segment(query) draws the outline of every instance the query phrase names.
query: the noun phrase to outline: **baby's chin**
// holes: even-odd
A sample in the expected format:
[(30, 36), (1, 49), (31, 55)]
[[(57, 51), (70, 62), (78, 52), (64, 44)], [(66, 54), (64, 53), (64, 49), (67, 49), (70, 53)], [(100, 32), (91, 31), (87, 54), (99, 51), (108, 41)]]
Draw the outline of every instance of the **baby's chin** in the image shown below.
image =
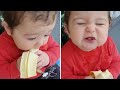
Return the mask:
[(104, 42), (102, 42), (98, 44), (97, 43), (93, 45), (85, 45), (87, 44), (83, 45), (84, 46), (79, 49), (82, 49), (84, 51), (90, 51), (94, 50), (98, 47), (102, 46), (106, 43)]
[(97, 45), (93, 46), (89, 46), (79, 47), (81, 50), (86, 51), (88, 52), (96, 49), (97, 47)]
[(30, 48), (18, 47), (18, 49), (25, 52), (31, 50)]
[(82, 48), (83, 51), (87, 51), (88, 52), (93, 50), (97, 48), (85, 48), (87, 49)]

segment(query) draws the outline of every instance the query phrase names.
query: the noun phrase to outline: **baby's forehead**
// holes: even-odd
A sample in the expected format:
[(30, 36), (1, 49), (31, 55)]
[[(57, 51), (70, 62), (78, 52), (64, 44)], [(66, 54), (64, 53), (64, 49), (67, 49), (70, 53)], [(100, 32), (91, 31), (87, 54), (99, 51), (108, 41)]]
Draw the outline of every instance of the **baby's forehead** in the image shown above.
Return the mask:
[(97, 20), (99, 18), (107, 19), (108, 20), (109, 15), (107, 11), (72, 11), (70, 17), (72, 20), (74, 19), (78, 20), (76, 19), (96, 19)]
[(41, 25), (43, 26), (34, 24), (33, 25), (31, 24), (28, 25), (23, 25), (25, 26), (22, 25), (16, 28), (17, 30), (18, 28), (18, 31), (22, 32), (24, 34), (28, 34), (29, 35), (30, 34), (31, 36), (31, 33), (37, 35), (41, 34), (39, 35), (47, 34), (52, 32), (54, 27), (50, 25), (46, 26)]
[(54, 11), (40, 11), (34, 12), (36, 11), (32, 12), (33, 11), (29, 12), (26, 12), (24, 15), (25, 18), (28, 18), (34, 21), (39, 21), (40, 20), (46, 22), (44, 21), (49, 21), (50, 20), (54, 21), (55, 15), (56, 17), (56, 12)]
[(98, 12), (102, 13), (105, 12), (103, 13), (108, 13), (108, 11), (70, 11), (70, 13), (76, 13), (74, 12), (83, 13), (100, 13)]
[(33, 24), (33, 25), (37, 26), (38, 25), (42, 26), (49, 27), (54, 24), (54, 23), (56, 20), (55, 18), (54, 20), (55, 16), (54, 18), (50, 18), (47, 20), (39, 19), (35, 21), (32, 17), (31, 19), (31, 16), (27, 16), (29, 17), (26, 17), (22, 20), (20, 24), (25, 25)]
[(45, 22), (41, 21), (39, 21), (35, 22), (30, 20), (26, 20), (24, 21), (19, 25), (15, 28), (22, 30), (20, 29), (27, 31), (33, 32), (34, 31), (43, 31), (41, 32), (48, 31), (53, 30), (53, 29), (55, 25), (55, 21), (54, 23), (46, 24)]
[(108, 11), (71, 11), (70, 16), (91, 16), (89, 15), (94, 16), (108, 16), (109, 15)]
[(76, 15), (80, 15), (78, 14), (83, 15), (95, 14), (98, 15), (108, 15), (108, 11), (71, 11), (71, 13), (69, 14)]

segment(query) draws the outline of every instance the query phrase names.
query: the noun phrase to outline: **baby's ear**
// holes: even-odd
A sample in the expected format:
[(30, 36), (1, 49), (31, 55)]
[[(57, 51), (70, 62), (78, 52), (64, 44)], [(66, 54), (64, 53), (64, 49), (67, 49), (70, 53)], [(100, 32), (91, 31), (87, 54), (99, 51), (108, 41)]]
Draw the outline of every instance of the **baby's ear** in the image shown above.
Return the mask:
[(69, 30), (68, 29), (68, 25), (66, 24), (64, 24), (64, 31), (68, 36), (70, 38)]
[(5, 21), (2, 21), (1, 24), (4, 28), (8, 35), (11, 36), (11, 29)]

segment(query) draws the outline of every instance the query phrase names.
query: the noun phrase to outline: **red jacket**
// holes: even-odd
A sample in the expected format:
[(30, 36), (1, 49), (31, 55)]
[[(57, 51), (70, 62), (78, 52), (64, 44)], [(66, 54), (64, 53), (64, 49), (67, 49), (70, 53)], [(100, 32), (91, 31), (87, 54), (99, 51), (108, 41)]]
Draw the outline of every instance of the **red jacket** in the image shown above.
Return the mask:
[[(21, 56), (23, 51), (19, 50), (16, 46), (13, 40), (10, 36), (8, 36), (6, 32), (3, 32), (0, 36), (0, 79), (13, 79), (20, 78), (20, 73), (16, 66), (16, 62), (19, 57)], [(43, 70), (43, 71), (49, 66), (55, 64), (55, 63), (59, 57), (60, 55), (60, 48), (58, 44), (56, 43), (52, 37), (53, 36), (50, 36), (48, 41), (46, 45), (40, 47), (39, 49), (47, 53), (50, 59), (50, 64), (47, 66), (42, 68), (41, 70)], [(40, 76), (41, 75), (37, 73), (37, 76), (31, 78), (35, 78)]]
[(62, 65), (61, 70), (61, 78), (64, 79), (82, 79), (89, 75), (90, 73), (90, 71), (95, 71), (100, 70), (105, 71), (107, 69), (109, 70), (115, 79), (117, 78), (120, 73), (120, 56), (117, 50), (115, 45), (110, 37), (109, 36), (105, 44), (104, 45), (99, 47), (94, 50), (88, 52), (84, 51), (83, 51), (73, 44), (71, 40), (68, 41), (62, 48), (62, 54), (61, 54), (62, 56), (61, 67)]

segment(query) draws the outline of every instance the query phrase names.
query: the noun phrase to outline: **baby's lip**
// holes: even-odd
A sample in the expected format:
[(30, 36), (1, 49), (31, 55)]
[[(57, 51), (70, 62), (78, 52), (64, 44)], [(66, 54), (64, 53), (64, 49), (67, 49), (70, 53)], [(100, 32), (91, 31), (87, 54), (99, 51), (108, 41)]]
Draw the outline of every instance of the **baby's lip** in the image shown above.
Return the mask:
[(90, 40), (96, 40), (96, 38), (91, 36), (90, 37), (86, 37), (85, 39)]

